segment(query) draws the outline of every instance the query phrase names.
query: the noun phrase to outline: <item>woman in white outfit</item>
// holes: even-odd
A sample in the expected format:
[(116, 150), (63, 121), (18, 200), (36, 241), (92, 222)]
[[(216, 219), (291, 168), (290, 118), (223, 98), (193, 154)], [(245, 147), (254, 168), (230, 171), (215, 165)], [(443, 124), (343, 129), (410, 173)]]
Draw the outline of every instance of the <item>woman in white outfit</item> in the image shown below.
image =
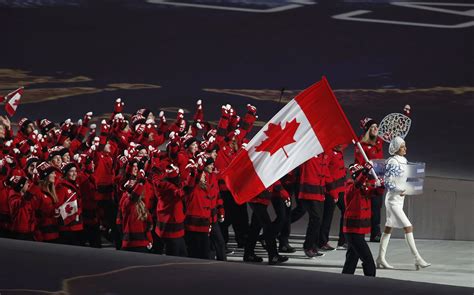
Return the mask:
[(413, 235), (413, 227), (403, 210), (403, 206), (405, 197), (405, 187), (407, 179), (407, 160), (405, 157), (407, 149), (405, 142), (401, 137), (395, 137), (390, 143), (389, 152), (392, 156), (387, 160), (385, 174), (385, 186), (387, 191), (385, 199), (386, 213), (386, 222), (384, 232), (381, 238), (378, 257), (376, 261), (377, 268), (382, 268), (393, 269), (393, 266), (387, 263), (385, 256), (388, 244), (391, 234), (392, 228), (403, 228), (405, 232), (405, 239), (411, 251), (415, 258), (415, 265), (417, 270), (430, 266), (432, 264), (425, 262), (418, 252), (415, 243)]

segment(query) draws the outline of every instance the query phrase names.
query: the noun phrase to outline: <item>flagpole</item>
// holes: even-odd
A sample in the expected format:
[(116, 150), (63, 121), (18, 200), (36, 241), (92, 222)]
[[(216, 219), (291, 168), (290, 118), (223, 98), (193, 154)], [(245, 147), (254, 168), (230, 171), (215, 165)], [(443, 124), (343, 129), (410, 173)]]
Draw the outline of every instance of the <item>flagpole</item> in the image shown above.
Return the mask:
[[(366, 162), (369, 162), (369, 160), (366, 154), (359, 141), (355, 142), (357, 141), (353, 140), (353, 144), (357, 145), (363, 157)], [(372, 175), (377, 182), (377, 185), (375, 186), (381, 186), (380, 184), (380, 180), (379, 182), (378, 177), (373, 167), (372, 167), (370, 171)]]

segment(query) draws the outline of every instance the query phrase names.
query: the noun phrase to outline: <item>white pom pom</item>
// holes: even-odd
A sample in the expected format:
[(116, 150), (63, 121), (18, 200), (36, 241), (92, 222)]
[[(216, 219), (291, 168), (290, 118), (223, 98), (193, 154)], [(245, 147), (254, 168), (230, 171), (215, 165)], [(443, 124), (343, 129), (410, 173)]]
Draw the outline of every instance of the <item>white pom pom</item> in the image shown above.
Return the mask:
[(106, 120), (104, 118), (101, 122), (102, 126), (103, 125), (107, 124)]
[(226, 106), (225, 106), (227, 110), (230, 110), (231, 109), (231, 105), (230, 104), (226, 104)]
[(80, 119), (77, 121), (77, 125), (82, 125), (82, 119)]
[(123, 152), (124, 156), (128, 157), (129, 155), (129, 154), (128, 150), (124, 150)]
[(38, 135), (38, 130), (34, 130), (33, 133), (36, 135)]
[(85, 114), (88, 116), (92, 116), (93, 114), (93, 112), (91, 111)]
[(201, 105), (202, 104), (202, 100), (200, 98), (197, 102), (197, 105)]
[(234, 133), (236, 134), (234, 135), (239, 135), (240, 134), (240, 130), (238, 129), (236, 129)]
[(64, 123), (67, 124), (71, 124), (71, 120), (69, 117), (67, 120), (66, 119)]
[(121, 98), (117, 98), (116, 101), (118, 103), (120, 103), (121, 102)]
[(160, 111), (159, 116), (160, 118), (164, 116), (164, 112), (162, 111)]
[(178, 112), (178, 113), (183, 114), (184, 114), (184, 110), (183, 109), (179, 109)]
[[(152, 119), (147, 119), (145, 123), (149, 125), (155, 122), (154, 121), (153, 119)], [(151, 127), (150, 125), (148, 128)]]
[(91, 124), (90, 127), (92, 129), (96, 129), (97, 125), (96, 127), (96, 124)]
[(74, 154), (73, 159), (77, 162), (79, 162), (80, 156), (79, 154)]

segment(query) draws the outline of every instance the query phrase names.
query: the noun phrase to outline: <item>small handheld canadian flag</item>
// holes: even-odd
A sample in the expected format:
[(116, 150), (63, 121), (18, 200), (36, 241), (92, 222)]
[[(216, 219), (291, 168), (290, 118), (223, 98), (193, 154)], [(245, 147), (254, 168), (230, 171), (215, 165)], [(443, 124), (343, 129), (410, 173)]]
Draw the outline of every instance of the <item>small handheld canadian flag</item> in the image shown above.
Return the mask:
[(77, 197), (75, 193), (73, 193), (67, 200), (63, 205), (59, 206), (59, 211), (65, 225), (66, 225), (77, 219), (78, 215), (78, 208)]
[(15, 90), (16, 91), (11, 92), (4, 97), (0, 95), (0, 102), (1, 102), (5, 101), (5, 110), (10, 117), (12, 117), (15, 113), (18, 106), (20, 102), (21, 96), (23, 95), (23, 91), (24, 87), (21, 87)]

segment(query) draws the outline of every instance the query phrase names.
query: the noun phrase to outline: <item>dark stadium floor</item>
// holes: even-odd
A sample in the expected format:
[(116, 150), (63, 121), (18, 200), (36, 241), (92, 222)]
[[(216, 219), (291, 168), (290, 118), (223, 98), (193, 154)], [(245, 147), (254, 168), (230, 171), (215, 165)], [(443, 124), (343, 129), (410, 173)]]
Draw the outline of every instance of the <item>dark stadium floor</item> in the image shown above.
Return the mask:
[(228, 295), (235, 294), (303, 294), (313, 292), (321, 292), (335, 294), (472, 294), (473, 288), (467, 288), (406, 281), (383, 278), (371, 278), (330, 273), (318, 271), (307, 271), (260, 265), (226, 262), (221, 262), (169, 257), (159, 255), (132, 253), (121, 251), (109, 251), (105, 249), (99, 249), (0, 239), (0, 260), (2, 264), (0, 271), (0, 291), (2, 295), (13, 294), (206, 294), (218, 293)]

